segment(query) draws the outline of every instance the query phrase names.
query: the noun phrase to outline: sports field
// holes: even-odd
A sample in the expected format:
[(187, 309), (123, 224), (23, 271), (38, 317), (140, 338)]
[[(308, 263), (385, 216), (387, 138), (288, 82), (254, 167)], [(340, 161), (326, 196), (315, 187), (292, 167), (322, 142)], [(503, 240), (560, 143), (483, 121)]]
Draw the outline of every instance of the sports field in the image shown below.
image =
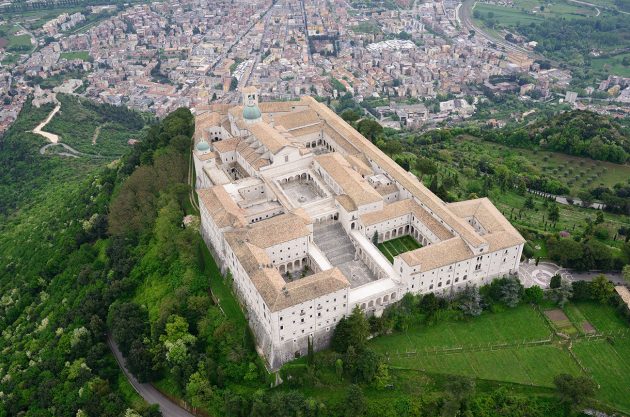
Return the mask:
[(384, 242), (378, 245), (379, 250), (384, 254), (391, 263), (393, 263), (393, 258), (399, 254), (420, 248), (423, 246), (410, 236), (403, 236), (398, 238)]

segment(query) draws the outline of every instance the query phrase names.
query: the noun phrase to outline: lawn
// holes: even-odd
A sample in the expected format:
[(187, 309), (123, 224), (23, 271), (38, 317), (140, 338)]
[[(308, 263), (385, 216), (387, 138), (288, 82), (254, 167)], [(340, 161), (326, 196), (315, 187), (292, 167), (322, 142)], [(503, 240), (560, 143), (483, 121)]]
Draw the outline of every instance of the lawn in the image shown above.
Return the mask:
[(588, 341), (577, 341), (572, 349), (600, 387), (596, 395), (598, 399), (614, 406), (624, 413), (630, 413), (630, 338), (616, 338), (612, 344), (606, 340)]
[(392, 264), (394, 257), (402, 253), (417, 249), (423, 246), (410, 236), (407, 235), (397, 238), (378, 244), (379, 249), (387, 258)]
[(90, 57), (88, 51), (74, 51), (70, 52), (62, 52), (60, 55), (60, 59), (74, 60), (77, 59), (85, 61), (88, 61)]
[(389, 366), (440, 373), (462, 375), (476, 378), (547, 387), (553, 387), (553, 379), (558, 373), (562, 372), (579, 375), (580, 371), (579, 367), (563, 349), (554, 345), (545, 345), (523, 348), (518, 348), (428, 356), (423, 355), (403, 357), (391, 357)]
[(581, 323), (586, 321), (593, 325), (598, 332), (612, 332), (620, 330), (627, 330), (628, 326), (616, 312), (612, 306), (602, 304), (594, 302), (579, 302), (568, 304), (565, 308), (565, 313), (578, 329), (582, 329)]
[(551, 332), (548, 326), (539, 313), (529, 306), (520, 306), (498, 313), (485, 313), (474, 319), (458, 321), (441, 321), (434, 325), (418, 325), (411, 328), (406, 333), (398, 333), (373, 339), (370, 344), (373, 349), (382, 353), (393, 352), (418, 351), (433, 348), (449, 348), (461, 346), (477, 346), (482, 345), (515, 342), (525, 340), (539, 340), (548, 338)]

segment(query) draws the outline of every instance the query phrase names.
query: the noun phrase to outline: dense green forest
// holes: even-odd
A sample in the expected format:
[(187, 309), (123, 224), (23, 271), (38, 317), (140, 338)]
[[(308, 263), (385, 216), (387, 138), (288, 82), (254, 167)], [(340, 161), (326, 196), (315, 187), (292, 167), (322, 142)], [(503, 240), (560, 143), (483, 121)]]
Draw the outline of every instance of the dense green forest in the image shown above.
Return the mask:
[[(49, 109), (34, 109), (27, 105), (15, 124), (3, 139), (3, 150), (0, 154), (7, 161), (3, 174), (12, 173), (14, 181), (3, 182), (2, 197), (4, 212), (0, 235), (0, 328), (2, 335), (0, 342), (0, 416), (57, 416), (62, 415), (119, 416), (124, 414), (131, 400), (121, 385), (120, 372), (105, 343), (105, 336), (108, 306), (129, 289), (116, 271), (122, 266), (118, 258), (109, 256), (116, 247), (107, 234), (110, 201), (117, 188), (138, 164), (151, 164), (154, 152), (164, 159), (182, 160), (188, 149), (193, 119), (188, 111), (177, 112), (151, 128), (140, 145), (132, 150), (120, 164), (107, 165), (101, 160), (39, 155), (42, 140), (23, 129), (34, 127)], [(176, 137), (185, 138), (185, 144), (175, 150), (169, 142)], [(139, 407), (144, 416), (156, 415), (155, 408)]]

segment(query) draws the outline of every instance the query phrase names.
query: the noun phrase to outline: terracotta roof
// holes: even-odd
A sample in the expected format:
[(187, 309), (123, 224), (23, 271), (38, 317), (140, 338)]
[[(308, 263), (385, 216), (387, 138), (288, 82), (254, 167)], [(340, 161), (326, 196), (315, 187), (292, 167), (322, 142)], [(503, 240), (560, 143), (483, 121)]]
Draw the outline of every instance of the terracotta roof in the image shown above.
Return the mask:
[(411, 251), (400, 254), (401, 259), (410, 266), (418, 267), (418, 272), (426, 272), (444, 266), (469, 259), (474, 255), (466, 243), (459, 237), (455, 237)]
[(274, 121), (275, 125), (279, 125), (285, 128), (290, 131), (293, 129), (299, 128), (315, 124), (320, 122), (320, 119), (318, 115), (314, 110), (310, 109), (305, 110), (292, 112), (274, 117)]
[(247, 128), (253, 136), (261, 142), (271, 153), (276, 154), (283, 148), (290, 145), (290, 142), (278, 131), (269, 125), (263, 122), (260, 122), (249, 125)]
[[(473, 247), (478, 247), (486, 244), (482, 237), (478, 235), (470, 225), (453, 214), (446, 208), (446, 204), (422, 184), (414, 176), (403, 169), (373, 144), (366, 139), (347, 123), (326, 106), (309, 97), (303, 99), (308, 102), (310, 107), (314, 109), (342, 139), (347, 145), (341, 145), (349, 154), (357, 154), (359, 149), (370, 160), (374, 161), (379, 167), (385, 171), (404, 188), (412, 194), (452, 228)], [(350, 148), (356, 149), (351, 153)]]
[(371, 203), (382, 201), (382, 197), (373, 189), (365, 179), (350, 167), (350, 163), (338, 153), (330, 153), (321, 155), (315, 157), (315, 159), (320, 165), (341, 188), (348, 197), (352, 199), (356, 206), (360, 206)]
[(223, 187), (219, 185), (208, 189), (203, 189), (197, 190), (200, 202), (206, 209), (219, 229), (231, 227), (242, 227), (247, 223), (244, 210), (239, 207)]
[(368, 226), (379, 223), (399, 217), (412, 214), (416, 217), (441, 240), (446, 240), (452, 238), (453, 234), (442, 224), (432, 216), (415, 201), (411, 199), (405, 199), (388, 204), (384, 206), (383, 210), (376, 211), (364, 214), (359, 217), (364, 226)]
[(243, 139), (234, 137), (235, 138), (231, 138), (224, 140), (215, 142), (212, 144), (213, 148), (216, 152), (221, 153), (231, 152), (235, 151), (239, 143), (243, 142)]

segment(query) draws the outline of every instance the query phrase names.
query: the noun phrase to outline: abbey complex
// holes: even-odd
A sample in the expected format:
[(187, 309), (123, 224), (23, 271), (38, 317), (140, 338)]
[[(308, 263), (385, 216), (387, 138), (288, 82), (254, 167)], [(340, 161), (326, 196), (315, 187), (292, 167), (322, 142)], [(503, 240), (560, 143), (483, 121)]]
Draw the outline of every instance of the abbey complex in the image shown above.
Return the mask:
[[(337, 322), (357, 306), (368, 314), (380, 315), (387, 306), (398, 301), (408, 292), (447, 294), (470, 284), (483, 285), (496, 277), (517, 273), (525, 240), (487, 198), (447, 204), (431, 192), (412, 174), (404, 170), (332, 111), (311, 97), (303, 97), (299, 101), (259, 102), (257, 89), (249, 87), (243, 90), (243, 104), (238, 106), (216, 105), (210, 111), (197, 113), (194, 157), (201, 214), (202, 235), (225, 273), (230, 272), (238, 295), (245, 306), (259, 350), (272, 370), (306, 352), (310, 339), (316, 351), (328, 345)], [(378, 245), (405, 236), (413, 240), (414, 248), (388, 259)]]

